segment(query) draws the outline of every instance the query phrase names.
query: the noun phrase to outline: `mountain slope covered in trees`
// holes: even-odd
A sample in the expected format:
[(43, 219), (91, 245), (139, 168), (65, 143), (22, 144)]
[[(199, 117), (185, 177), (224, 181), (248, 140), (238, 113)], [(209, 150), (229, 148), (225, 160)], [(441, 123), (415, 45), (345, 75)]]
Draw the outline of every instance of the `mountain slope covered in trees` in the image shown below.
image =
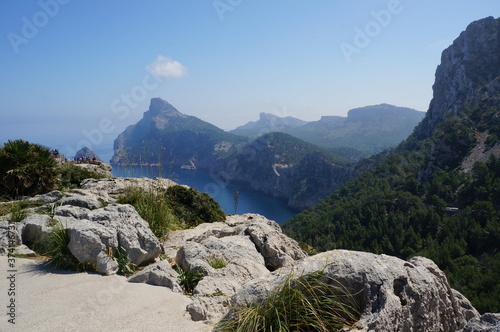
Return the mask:
[(437, 67), (433, 99), (426, 117), (410, 137), (393, 151), (375, 156), (357, 167), (366, 171), (312, 208), (300, 213), (283, 225), (288, 234), (321, 250), (340, 248), (370, 251), (405, 257), (421, 255), (431, 258), (447, 273), (453, 287), (465, 294), (479, 311), (500, 311), (500, 105), (500, 19), (489, 18), (471, 23), (466, 29), (443, 54), (441, 64)]

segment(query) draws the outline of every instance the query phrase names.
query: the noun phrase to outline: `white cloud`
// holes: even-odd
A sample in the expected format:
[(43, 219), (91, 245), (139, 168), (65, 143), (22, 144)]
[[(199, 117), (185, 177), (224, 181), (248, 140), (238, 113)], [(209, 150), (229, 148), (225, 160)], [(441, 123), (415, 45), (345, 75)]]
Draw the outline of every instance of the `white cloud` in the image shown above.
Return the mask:
[(153, 73), (162, 78), (166, 79), (183, 77), (186, 74), (187, 70), (181, 63), (172, 59), (159, 55), (156, 60), (149, 65), (149, 67)]

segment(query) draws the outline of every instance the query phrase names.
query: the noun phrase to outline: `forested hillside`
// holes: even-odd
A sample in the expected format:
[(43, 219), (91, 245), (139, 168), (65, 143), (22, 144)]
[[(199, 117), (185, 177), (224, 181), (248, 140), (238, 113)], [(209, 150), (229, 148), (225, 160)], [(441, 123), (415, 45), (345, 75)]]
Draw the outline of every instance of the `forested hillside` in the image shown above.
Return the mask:
[(366, 171), (311, 209), (304, 211), (285, 223), (284, 228), (288, 234), (320, 250), (340, 248), (384, 253), (406, 258), (420, 254), (432, 259), (447, 273), (453, 288), (460, 291), (481, 311), (500, 312), (500, 160), (500, 107), (499, 46), (498, 35), (500, 19), (487, 18), (473, 23), (442, 55), (442, 62), (437, 71), (433, 99), (427, 116), (410, 137), (393, 151), (379, 155), (357, 166)]

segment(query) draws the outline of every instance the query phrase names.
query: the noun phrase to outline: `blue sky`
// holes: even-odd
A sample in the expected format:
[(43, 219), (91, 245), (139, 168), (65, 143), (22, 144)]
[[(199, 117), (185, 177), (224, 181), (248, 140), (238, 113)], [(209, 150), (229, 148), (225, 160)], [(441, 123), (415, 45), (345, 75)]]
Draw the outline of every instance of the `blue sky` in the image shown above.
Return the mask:
[(388, 103), (426, 111), (431, 98), (435, 70), (440, 61), (440, 54), (472, 21), (489, 16), (499, 17), (500, 4), (499, 0), (376, 0), (370, 1), (352, 0), (280, 1), (258, 0), (150, 1), (44, 0), (34, 1), (2, 0), (0, 4), (0, 64), (2, 95), (0, 102), (0, 142), (20, 138), (58, 148), (69, 155), (84, 144), (97, 151), (108, 154), (113, 140), (127, 126), (136, 123), (148, 107), (150, 98), (162, 97), (184, 113), (196, 116), (225, 129), (231, 129), (258, 118), (260, 111), (282, 116), (294, 116), (304, 120), (317, 120), (323, 115), (344, 115), (351, 108), (382, 103)]

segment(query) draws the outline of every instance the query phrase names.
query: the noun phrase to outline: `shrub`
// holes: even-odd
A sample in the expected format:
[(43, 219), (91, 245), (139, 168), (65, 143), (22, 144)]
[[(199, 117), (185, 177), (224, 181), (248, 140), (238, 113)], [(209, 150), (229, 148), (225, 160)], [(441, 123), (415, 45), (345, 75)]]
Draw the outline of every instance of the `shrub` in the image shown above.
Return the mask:
[(175, 229), (183, 228), (183, 226), (179, 220), (175, 217), (168, 201), (162, 191), (151, 188), (147, 190), (139, 187), (131, 187), (126, 189), (123, 195), (118, 199), (118, 203), (125, 204), (132, 204), (142, 218), (149, 224), (150, 228), (158, 239), (162, 240), (166, 239), (168, 232)]
[(54, 189), (58, 180), (58, 164), (48, 149), (39, 145), (22, 140), (9, 141), (0, 149), (0, 196), (7, 196), (11, 198), (15, 198), (21, 196), (30, 196), (48, 192)]
[(176, 185), (168, 188), (166, 192), (176, 216), (183, 222), (190, 227), (194, 227), (202, 223), (208, 223), (220, 221), (225, 221), (226, 215), (215, 200), (207, 194), (198, 192), (196, 189), (183, 187), (185, 186)]
[(123, 195), (119, 198), (118, 203), (125, 204), (132, 204), (142, 218), (148, 222), (151, 229), (156, 236), (160, 239), (165, 239), (169, 232), (173, 230), (194, 227), (202, 223), (209, 222), (221, 221), (225, 220), (226, 215), (221, 209), (218, 203), (211, 198), (208, 194), (201, 193), (194, 189), (176, 185), (168, 188), (168, 190), (156, 189), (151, 186), (146, 189), (139, 187), (130, 187), (126, 189)]
[(323, 271), (318, 271), (310, 275), (294, 278), (293, 273), (287, 276), (283, 282), (270, 293), (264, 302), (236, 307), (232, 309), (230, 317), (221, 321), (217, 327), (217, 331), (255, 332), (274, 331), (278, 332), (299, 331), (319, 331), (323, 332), (338, 331), (345, 327), (352, 326), (359, 318), (359, 308), (354, 295), (349, 292), (341, 283), (324, 275)]
[(59, 185), (61, 189), (72, 189), (80, 187), (81, 182), (86, 179), (90, 178), (99, 179), (104, 178), (107, 176), (75, 165), (70, 163), (65, 163), (61, 168), (61, 177)]

